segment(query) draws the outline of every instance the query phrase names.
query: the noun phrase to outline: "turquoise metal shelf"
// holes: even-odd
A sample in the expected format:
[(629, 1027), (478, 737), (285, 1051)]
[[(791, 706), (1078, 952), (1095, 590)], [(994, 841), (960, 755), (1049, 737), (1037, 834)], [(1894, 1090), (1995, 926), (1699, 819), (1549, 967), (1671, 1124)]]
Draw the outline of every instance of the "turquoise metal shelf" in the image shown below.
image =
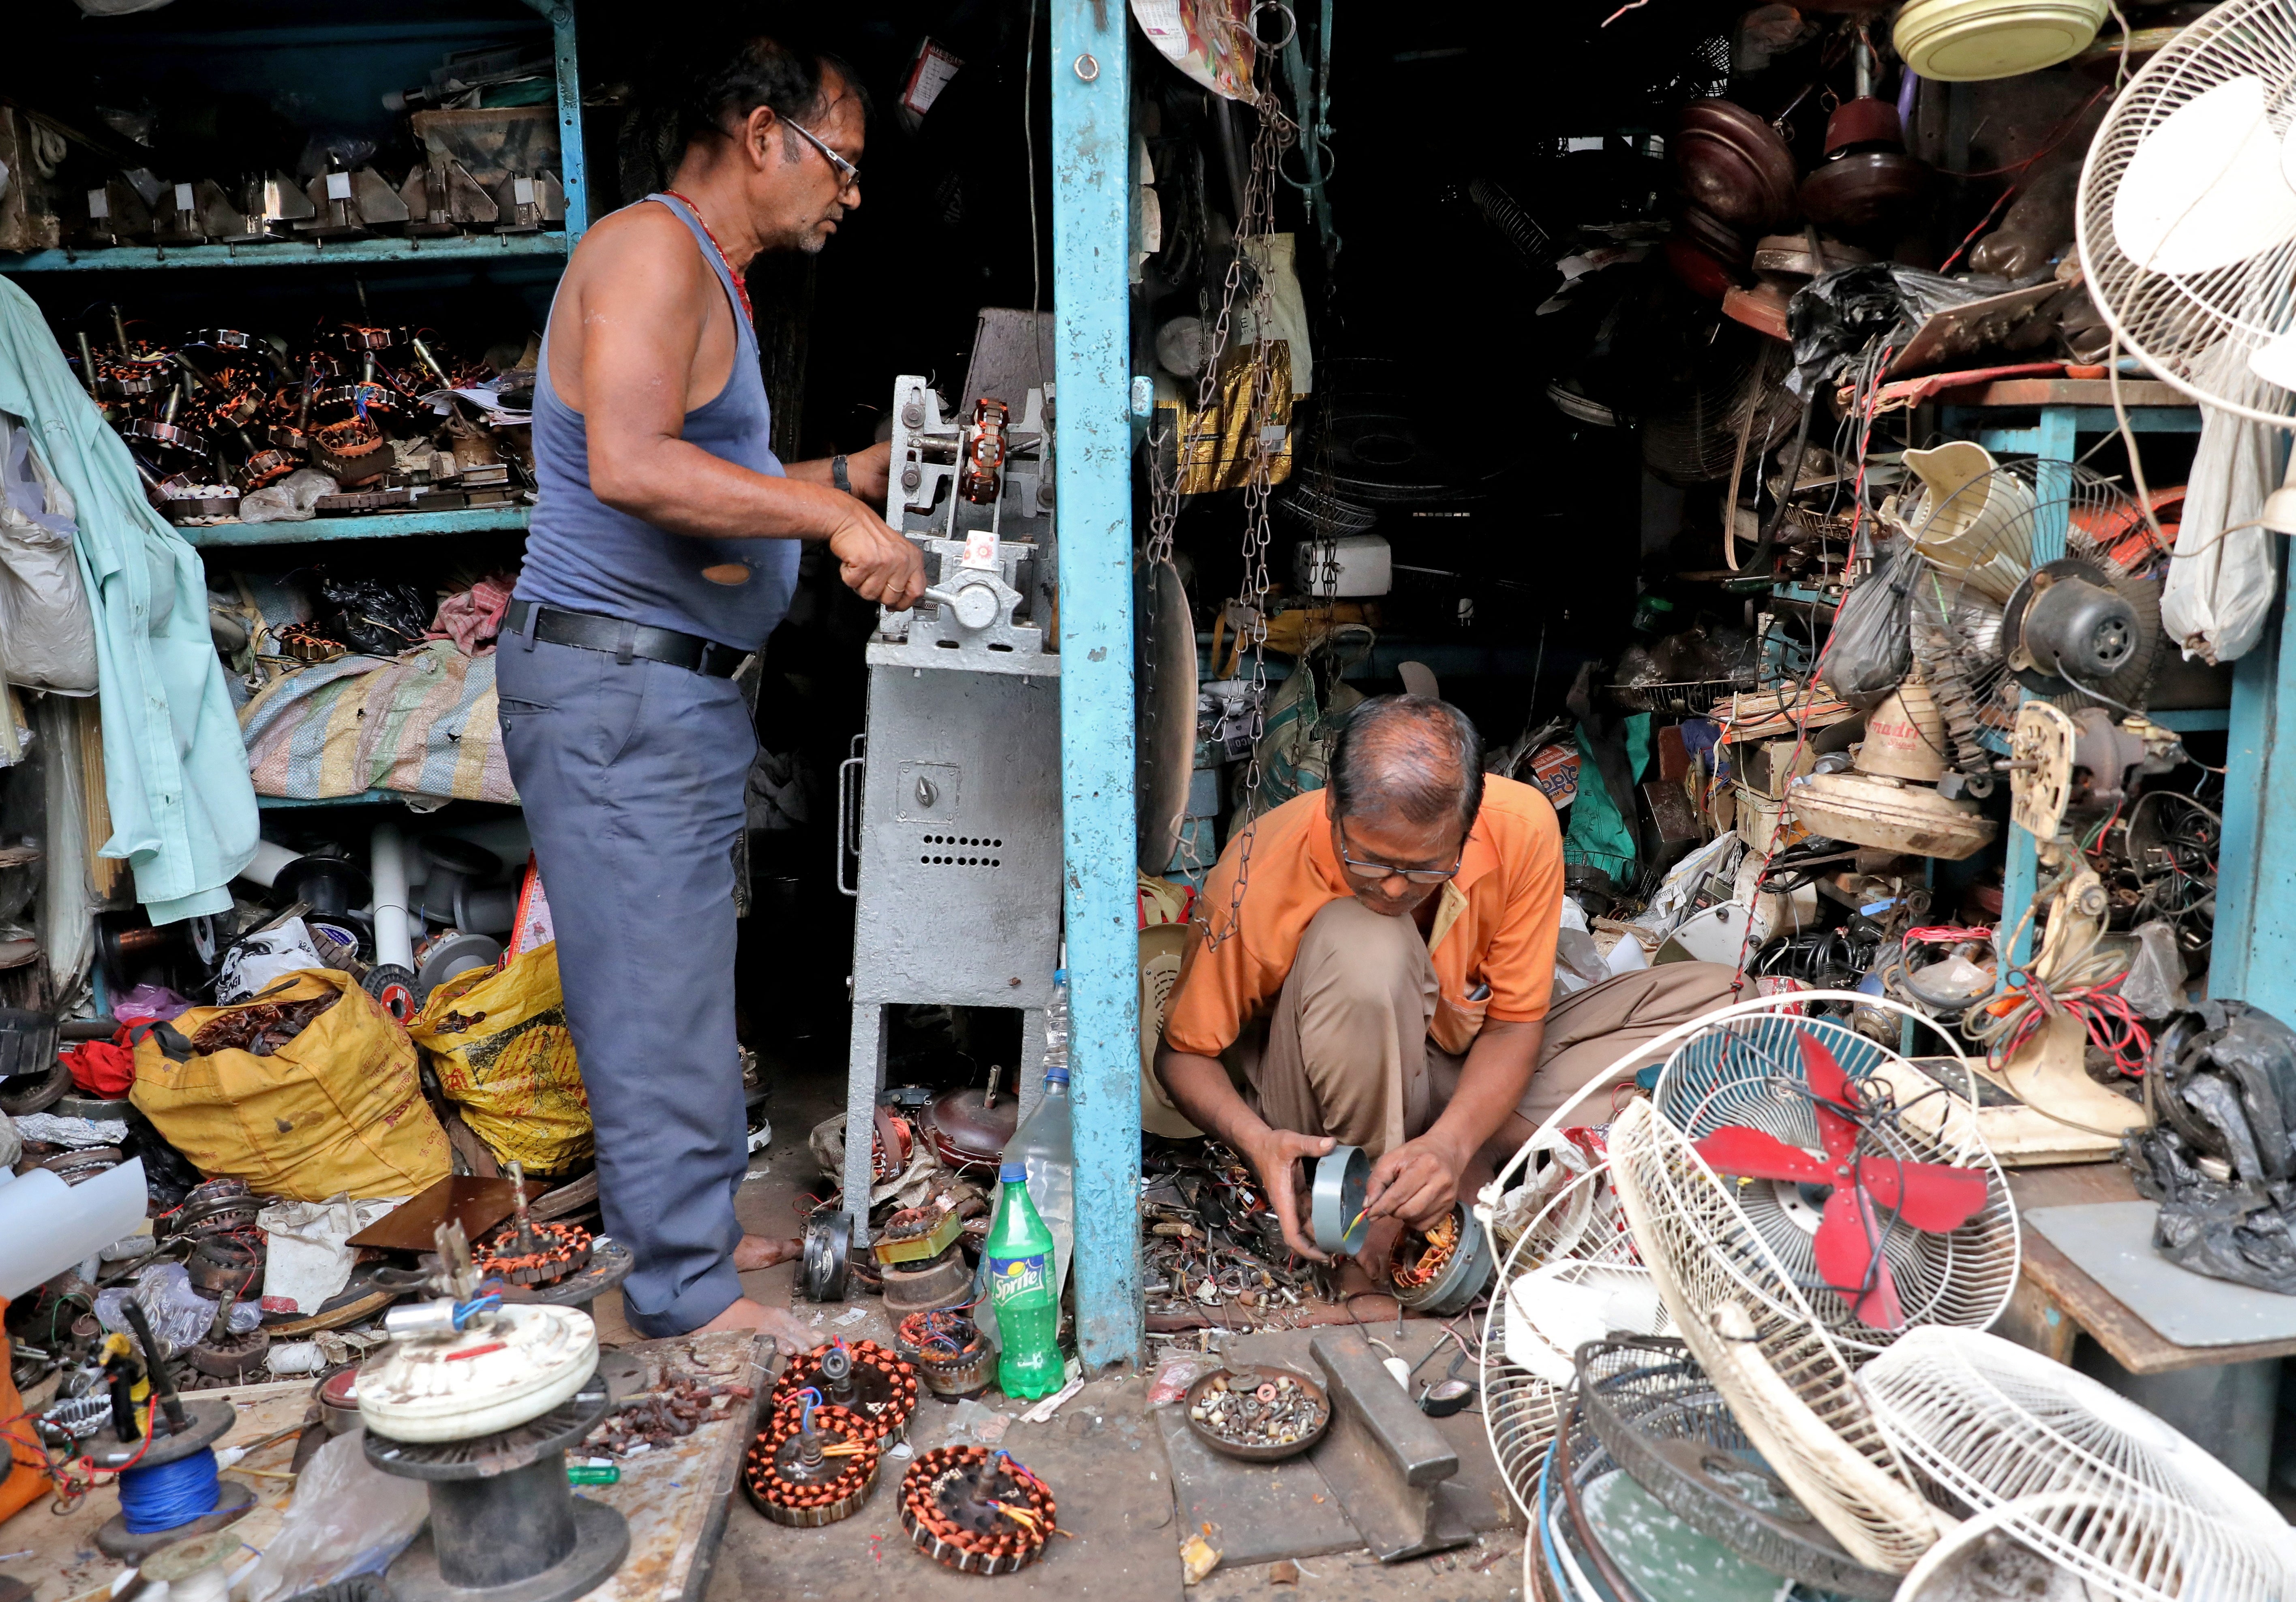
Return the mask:
[(430, 239), (384, 238), (326, 241), (286, 241), (268, 243), (213, 244), (172, 248), (130, 246), (84, 250), (55, 249), (18, 254), (0, 253), (0, 273), (94, 272), (163, 268), (200, 269), (300, 266), (418, 266), (434, 263), (493, 262), (537, 259), (562, 266), (570, 249), (569, 235), (561, 232), (524, 234), (486, 234)]
[(2221, 732), (2230, 729), (2232, 710), (2228, 707), (2218, 708), (2194, 708), (2153, 711), (2146, 715), (2154, 723), (2177, 732)]
[(227, 523), (180, 529), (189, 543), (201, 549), (299, 544), (349, 539), (452, 535), (528, 528), (531, 508), (511, 506), (424, 512), (382, 513), (252, 524)]

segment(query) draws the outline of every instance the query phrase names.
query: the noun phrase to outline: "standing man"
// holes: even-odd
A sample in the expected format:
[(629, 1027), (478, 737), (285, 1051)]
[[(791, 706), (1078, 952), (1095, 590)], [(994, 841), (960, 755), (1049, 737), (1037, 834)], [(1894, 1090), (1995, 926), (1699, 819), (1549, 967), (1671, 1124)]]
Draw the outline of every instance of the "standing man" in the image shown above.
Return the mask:
[(497, 659), (503, 737), (554, 913), (565, 1009), (592, 1109), (604, 1224), (636, 1256), (624, 1292), (628, 1322), (646, 1337), (785, 1320), (742, 1295), (737, 1275), (780, 1260), (781, 1244), (741, 1233), (734, 1201), (747, 1165), (745, 1113), (735, 1034), (734, 862), (756, 739), (745, 701), (728, 677), (784, 615), (803, 539), (825, 540), (845, 582), (865, 598), (900, 610), (925, 588), (920, 552), (869, 509), (885, 495), (890, 447), (785, 467), (769, 447), (769, 410), (742, 274), (761, 250), (819, 251), (857, 203), (867, 105), (849, 70), (832, 59), (752, 37), (703, 69), (689, 93), (688, 143), (669, 189), (612, 215), (585, 234), (557, 290), (535, 388), (534, 451), (540, 495)]
[(1201, 894), (1218, 944), (1193, 928), (1153, 1067), (1166, 1094), (1186, 1118), (1240, 1152), (1255, 1168), (1294, 1252), (1324, 1262), (1305, 1227), (1302, 1166), (1341, 1143), (1361, 1146), (1374, 1162), (1365, 1197), (1370, 1225), (1359, 1260), (1376, 1278), (1402, 1228), (1428, 1229), (1477, 1191), (1546, 1116), (1595, 1076), (1631, 1077), (1638, 1048), (1675, 1026), (1735, 999), (1729, 965), (1682, 962), (1627, 973), (1554, 1003), (1555, 946), (1563, 891), (1562, 845), (1553, 808), (1535, 787), (1483, 774), (1480, 736), (1460, 710), (1434, 698), (1401, 694), (1365, 700), (1351, 711), (1333, 747), (1328, 787), (1297, 796), (1259, 820), (1246, 864), (1242, 835), (1231, 841)]

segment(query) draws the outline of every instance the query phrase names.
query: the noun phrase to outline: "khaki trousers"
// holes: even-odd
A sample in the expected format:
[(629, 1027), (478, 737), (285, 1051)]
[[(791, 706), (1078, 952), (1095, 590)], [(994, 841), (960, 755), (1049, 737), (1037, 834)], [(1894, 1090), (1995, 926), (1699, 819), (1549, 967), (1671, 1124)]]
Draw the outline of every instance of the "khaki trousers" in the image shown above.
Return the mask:
[[(1423, 1132), (1447, 1104), (1458, 1083), (1464, 1058), (1444, 1050), (1427, 1034), (1439, 989), (1425, 941), (1412, 918), (1379, 915), (1349, 897), (1328, 904), (1308, 925), (1275, 1009), (1259, 1029), (1248, 1031), (1237, 1048), (1248, 1097), (1269, 1125), (1361, 1146), (1373, 1157)], [(1550, 1009), (1534, 1076), (1516, 1111), (1535, 1126), (1580, 1088), (1618, 1064), (1613, 1083), (1629, 1082), (1637, 1068), (1663, 1059), (1663, 1051), (1636, 1058), (1631, 1051), (1676, 1026), (1735, 1000), (1729, 965), (1680, 962), (1629, 972), (1567, 997)], [(1587, 1123), (1607, 1122), (1610, 1102), (1600, 1091), (1584, 1107)]]

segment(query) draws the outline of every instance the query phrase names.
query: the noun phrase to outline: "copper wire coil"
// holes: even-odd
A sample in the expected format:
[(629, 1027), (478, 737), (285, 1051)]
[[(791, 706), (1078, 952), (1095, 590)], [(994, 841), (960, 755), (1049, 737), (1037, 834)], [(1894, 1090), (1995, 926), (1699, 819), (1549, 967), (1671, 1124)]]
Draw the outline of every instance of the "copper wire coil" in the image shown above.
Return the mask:
[[(856, 1395), (872, 1388), (883, 1393), (883, 1401), (864, 1406), (860, 1414), (868, 1420), (877, 1440), (886, 1444), (905, 1439), (918, 1401), (919, 1377), (915, 1367), (898, 1353), (866, 1339), (849, 1344), (846, 1350), (853, 1364)], [(802, 1404), (798, 1393), (812, 1388), (827, 1402), (828, 1394), (820, 1378), (820, 1361), (832, 1346), (825, 1345), (789, 1361), (769, 1400), (773, 1415), (795, 1417)], [(864, 1370), (875, 1374), (875, 1384), (864, 1378)]]
[[(1037, 1558), (1057, 1525), (1055, 1502), (1045, 1483), (1005, 1454), (978, 1445), (941, 1447), (921, 1455), (902, 1479), (900, 1521), (917, 1548), (934, 1561), (963, 1572), (989, 1574), (1014, 1572)], [(977, 1506), (1017, 1503), (1029, 1517), (1027, 1521), (1001, 1511), (998, 1528), (975, 1530), (957, 1522), (947, 1510), (947, 1501), (963, 1495)]]
[(1460, 1230), (1458, 1216), (1456, 1210), (1423, 1236), (1423, 1248), (1414, 1262), (1405, 1262), (1414, 1235), (1409, 1231), (1399, 1238), (1398, 1248), (1390, 1264), (1390, 1280), (1399, 1289), (1415, 1289), (1434, 1281), (1457, 1249)]
[(813, 1408), (811, 1418), (816, 1434), (831, 1446), (859, 1445), (863, 1451), (842, 1459), (843, 1467), (832, 1477), (812, 1483), (793, 1483), (776, 1469), (784, 1444), (800, 1434), (800, 1413), (775, 1417), (755, 1437), (744, 1455), (742, 1477), (745, 1493), (760, 1513), (774, 1522), (798, 1527), (817, 1527), (849, 1516), (861, 1507), (876, 1481), (882, 1452), (869, 1421), (848, 1409), (827, 1405)]
[(532, 1252), (518, 1253), (504, 1249), (515, 1244), (517, 1227), (514, 1222), (503, 1226), (483, 1240), (473, 1255), (473, 1264), (483, 1278), (499, 1278), (515, 1284), (530, 1285), (554, 1281), (587, 1265), (593, 1237), (586, 1228), (570, 1222), (537, 1222), (529, 1226), (532, 1237), (547, 1244)]

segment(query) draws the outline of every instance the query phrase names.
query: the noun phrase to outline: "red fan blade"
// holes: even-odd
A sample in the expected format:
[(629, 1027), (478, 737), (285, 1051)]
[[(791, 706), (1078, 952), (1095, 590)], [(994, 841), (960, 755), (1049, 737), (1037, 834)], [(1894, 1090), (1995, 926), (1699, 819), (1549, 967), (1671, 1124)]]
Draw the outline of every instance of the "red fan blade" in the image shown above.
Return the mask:
[(1956, 1229), (1984, 1207), (1988, 1199), (1988, 1179), (1983, 1170), (1917, 1162), (1898, 1162), (1885, 1154), (1866, 1156), (1857, 1165), (1857, 1181), (1878, 1208), (1895, 1213), (1903, 1222), (1925, 1231), (1946, 1232)]
[(1849, 1078), (1829, 1049), (1814, 1034), (1805, 1030), (1798, 1034), (1807, 1083), (1817, 1101), (1813, 1109), (1822, 1142), (1828, 1156), (1836, 1165), (1845, 1160), (1854, 1149), (1859, 1129), (1855, 1122), (1833, 1109), (1836, 1107), (1852, 1105)]
[(1834, 1169), (1826, 1162), (1767, 1132), (1745, 1126), (1725, 1126), (1693, 1143), (1699, 1153), (1717, 1172), (1735, 1176), (1824, 1184), (1835, 1183)]
[(1902, 1329), (1906, 1322), (1887, 1263), (1880, 1257), (1877, 1247), (1882, 1230), (1864, 1192), (1844, 1186), (1835, 1190), (1827, 1203), (1814, 1242), (1816, 1268), (1826, 1284), (1851, 1300), (1856, 1316), (1870, 1328), (1884, 1330)]

